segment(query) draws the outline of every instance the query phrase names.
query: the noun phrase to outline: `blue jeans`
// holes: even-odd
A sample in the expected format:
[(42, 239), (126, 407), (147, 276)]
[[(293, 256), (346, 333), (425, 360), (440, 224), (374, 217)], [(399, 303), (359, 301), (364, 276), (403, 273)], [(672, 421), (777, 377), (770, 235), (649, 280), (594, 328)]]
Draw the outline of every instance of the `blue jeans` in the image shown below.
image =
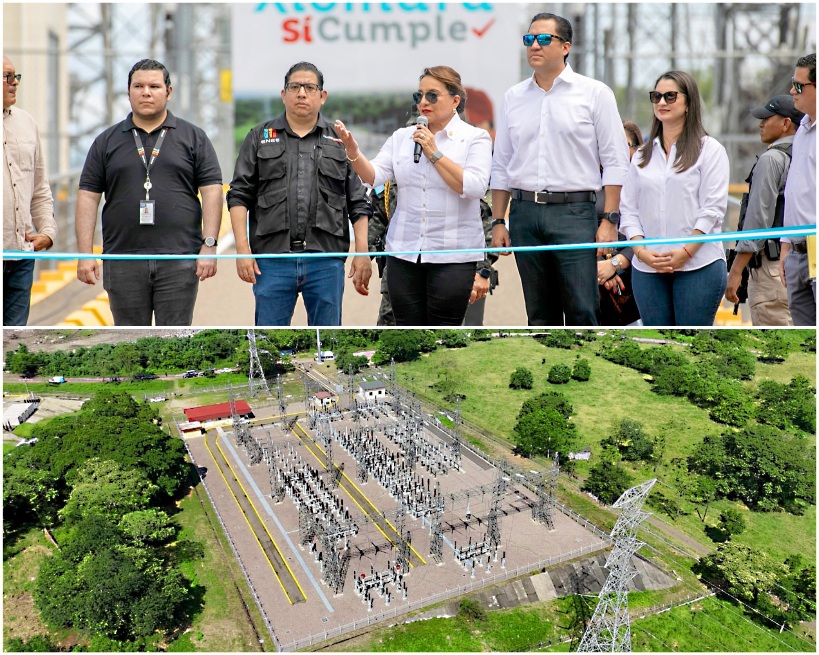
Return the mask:
[(808, 255), (790, 250), (784, 264), (789, 308), (794, 326), (816, 326), (816, 280), (809, 278)]
[(256, 304), (255, 311), (255, 325), (260, 326), (288, 326), (291, 322), (298, 294), (302, 294), (310, 326), (340, 326), (342, 317), (342, 300), (344, 288), (344, 260), (337, 258), (300, 257), (287, 259), (257, 258), (256, 262), (261, 273), (253, 287)]
[(724, 260), (721, 259), (694, 271), (678, 271), (671, 273), (648, 273), (632, 268), (632, 287), (643, 324), (647, 326), (712, 326), (727, 285), (727, 269)]
[(26, 326), (29, 315), (31, 291), (35, 261), (31, 259), (25, 260), (12, 260), (3, 262), (3, 325), (10, 326)]
[(191, 326), (194, 307), (198, 291), (199, 280), (196, 274), (197, 261), (193, 259), (170, 260), (105, 260), (103, 264), (103, 287), (107, 291), (114, 321), (116, 326), (150, 326), (153, 320), (156, 326)]
[[(574, 325), (597, 326), (598, 288), (596, 274), (596, 253), (594, 249), (574, 249), (569, 250), (538, 252), (515, 252), (515, 259), (520, 275), (529, 325)], [(544, 205), (526, 201), (512, 200), (509, 218), (511, 242), (513, 246), (531, 246), (595, 242), (598, 223), (593, 202)]]

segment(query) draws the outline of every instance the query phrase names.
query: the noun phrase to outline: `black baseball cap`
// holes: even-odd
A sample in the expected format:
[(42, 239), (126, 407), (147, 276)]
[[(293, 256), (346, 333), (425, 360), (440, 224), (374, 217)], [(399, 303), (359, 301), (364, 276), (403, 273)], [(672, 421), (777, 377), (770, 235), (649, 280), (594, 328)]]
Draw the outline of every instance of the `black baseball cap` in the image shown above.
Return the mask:
[(792, 96), (785, 94), (783, 95), (777, 95), (771, 98), (765, 106), (752, 109), (749, 111), (755, 118), (762, 119), (768, 118), (774, 115), (778, 115), (789, 118), (795, 123), (800, 123), (804, 114), (795, 108)]

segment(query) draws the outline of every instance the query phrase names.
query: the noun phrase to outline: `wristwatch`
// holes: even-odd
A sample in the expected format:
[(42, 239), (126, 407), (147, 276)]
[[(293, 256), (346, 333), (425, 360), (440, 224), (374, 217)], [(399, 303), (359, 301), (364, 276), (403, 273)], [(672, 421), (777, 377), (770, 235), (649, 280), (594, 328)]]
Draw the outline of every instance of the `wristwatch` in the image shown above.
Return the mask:
[(439, 150), (437, 150), (430, 156), (429, 160), (433, 165), (445, 155)]
[(615, 211), (616, 212), (607, 212), (603, 214), (603, 218), (615, 225), (619, 225), (621, 214)]
[(216, 238), (212, 237), (205, 237), (202, 242), (204, 246), (209, 247), (214, 247), (218, 245), (218, 242)]
[(506, 226), (506, 222), (505, 219), (501, 218), (497, 218), (492, 221), (491, 226), (493, 228), (498, 225), (501, 225)]
[(483, 278), (486, 279), (490, 279), (491, 275), (491, 269), (487, 268), (482, 268), (478, 270), (478, 274)]
[(619, 255), (614, 255), (609, 261), (615, 270), (619, 270), (621, 267), (622, 263), (620, 259)]

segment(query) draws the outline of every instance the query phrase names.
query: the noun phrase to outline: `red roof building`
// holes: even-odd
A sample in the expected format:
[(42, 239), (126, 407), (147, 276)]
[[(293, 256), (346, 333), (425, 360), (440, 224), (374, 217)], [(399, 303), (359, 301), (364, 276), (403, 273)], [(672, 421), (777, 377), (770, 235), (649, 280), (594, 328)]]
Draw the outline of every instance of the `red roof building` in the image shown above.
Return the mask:
[[(183, 410), (189, 422), (193, 422), (197, 421), (201, 422), (231, 418), (230, 403), (226, 402), (211, 405), (189, 408)], [(236, 412), (241, 416), (248, 416), (252, 415), (252, 410), (246, 401), (242, 400), (235, 400)]]

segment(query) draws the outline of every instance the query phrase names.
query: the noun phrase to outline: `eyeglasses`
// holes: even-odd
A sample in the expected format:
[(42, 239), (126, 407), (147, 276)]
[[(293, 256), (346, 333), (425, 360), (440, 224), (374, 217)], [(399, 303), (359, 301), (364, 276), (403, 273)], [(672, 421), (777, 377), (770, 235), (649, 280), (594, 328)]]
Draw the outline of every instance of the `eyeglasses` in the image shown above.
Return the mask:
[(551, 34), (526, 34), (522, 36), (525, 47), (531, 47), (536, 39), (539, 46), (549, 46), (553, 38), (566, 42), (566, 40), (559, 36)]
[(304, 88), (306, 94), (311, 95), (318, 93), (321, 89), (317, 84), (311, 83), (298, 83), (292, 82), (285, 85), (285, 90), (290, 93), (294, 94), (298, 93), (301, 88)]
[(649, 96), (651, 103), (656, 104), (660, 103), (661, 98), (665, 100), (666, 104), (672, 104), (676, 102), (679, 94), (686, 95), (685, 93), (680, 92), (676, 91), (672, 91), (661, 93), (654, 91), (649, 92)]
[(12, 80), (16, 80), (19, 83), (22, 77), (20, 73), (15, 74), (11, 73), (5, 73), (3, 76), (4, 81), (8, 84), (12, 84)]
[(810, 82), (804, 83), (796, 82), (794, 78), (792, 78), (792, 85), (797, 94), (801, 94), (803, 92), (803, 88), (807, 86), (816, 86), (816, 82)]
[(439, 94), (434, 91), (429, 91), (425, 93), (419, 92), (421, 91), (417, 91), (412, 93), (413, 101), (416, 105), (420, 103), (423, 98), (426, 98), (427, 102), (431, 104), (435, 104), (438, 100), (441, 95), (449, 95), (451, 96), (455, 94), (450, 93), (446, 94)]

